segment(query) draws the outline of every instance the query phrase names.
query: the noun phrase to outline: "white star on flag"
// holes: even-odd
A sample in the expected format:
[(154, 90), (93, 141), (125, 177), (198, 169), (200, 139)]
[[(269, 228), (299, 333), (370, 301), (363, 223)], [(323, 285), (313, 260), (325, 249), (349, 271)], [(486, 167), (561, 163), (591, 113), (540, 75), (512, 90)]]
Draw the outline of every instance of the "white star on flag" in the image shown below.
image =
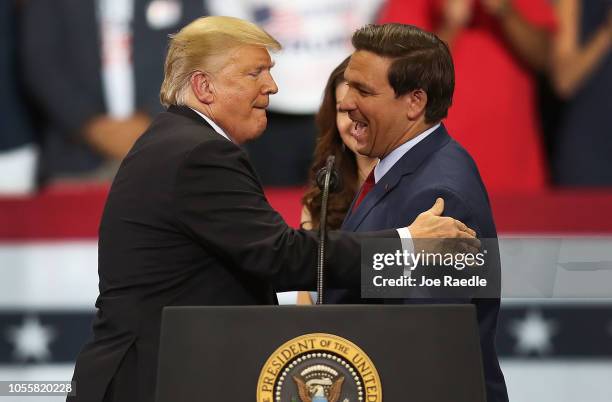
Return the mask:
[(29, 359), (33, 359), (37, 361), (41, 361), (49, 359), (51, 355), (49, 348), (49, 344), (56, 336), (56, 332), (51, 327), (41, 325), (38, 317), (34, 316), (29, 316), (24, 318), (23, 323), (18, 327), (13, 326), (6, 332), (8, 340), (12, 342), (15, 346), (14, 355), (17, 360), (24, 361)]
[(523, 320), (516, 320), (511, 323), (510, 332), (517, 338), (517, 342), (515, 349), (518, 353), (527, 354), (534, 352), (541, 355), (550, 352), (552, 349), (551, 337), (557, 332), (557, 325), (551, 320), (545, 320), (539, 310), (529, 310)]

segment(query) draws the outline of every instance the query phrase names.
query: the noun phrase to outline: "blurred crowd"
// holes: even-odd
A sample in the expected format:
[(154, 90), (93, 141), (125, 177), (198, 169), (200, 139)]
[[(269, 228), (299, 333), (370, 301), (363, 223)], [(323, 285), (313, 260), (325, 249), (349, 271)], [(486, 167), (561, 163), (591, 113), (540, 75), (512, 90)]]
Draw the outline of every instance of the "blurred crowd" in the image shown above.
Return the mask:
[(449, 44), (455, 64), (456, 82), (453, 105), (444, 123), (455, 138), (471, 153), (490, 192), (539, 191), (554, 187), (612, 187), (612, 0), (146, 0), (4, 0), (0, 2), (0, 105), (0, 194), (30, 194), (47, 185), (64, 182), (111, 180), (122, 158), (162, 108), (159, 100), (167, 38), (188, 22), (202, 15), (232, 15), (256, 22), (280, 41), (284, 50), (275, 55), (273, 74), (280, 91), (270, 100), (268, 128), (261, 138), (245, 146), (264, 184), (271, 186), (305, 185), (317, 137), (315, 118), (329, 74), (351, 52), (350, 37), (355, 29), (369, 22), (396, 22), (412, 24), (435, 33)]

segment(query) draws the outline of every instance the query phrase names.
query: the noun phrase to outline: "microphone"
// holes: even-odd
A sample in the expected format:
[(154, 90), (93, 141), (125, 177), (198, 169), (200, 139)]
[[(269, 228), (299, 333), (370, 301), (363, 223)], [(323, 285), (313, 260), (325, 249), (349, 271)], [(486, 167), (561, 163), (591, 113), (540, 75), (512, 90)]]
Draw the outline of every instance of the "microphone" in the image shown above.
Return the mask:
[[(331, 171), (330, 181), (329, 188), (329, 193), (333, 193), (338, 192), (342, 190), (343, 184), (342, 179), (337, 170), (333, 168), (333, 161), (331, 170), (329, 169), (327, 164), (318, 171), (316, 175), (316, 182), (318, 187), (322, 192), (324, 189), (325, 177), (328, 171)], [(335, 156), (330, 155), (331, 159)], [(328, 159), (329, 162), (329, 156)]]
[(316, 178), (317, 184), (321, 192), (322, 200), (321, 207), (319, 233), (320, 240), (318, 253), (317, 276), (317, 299), (316, 304), (319, 305), (323, 304), (324, 274), (325, 247), (327, 231), (326, 232), (327, 209), (327, 204), (329, 193), (339, 191), (341, 187), (341, 181), (340, 176), (334, 168), (335, 159), (335, 155), (329, 155), (326, 161), (326, 165), (317, 172)]

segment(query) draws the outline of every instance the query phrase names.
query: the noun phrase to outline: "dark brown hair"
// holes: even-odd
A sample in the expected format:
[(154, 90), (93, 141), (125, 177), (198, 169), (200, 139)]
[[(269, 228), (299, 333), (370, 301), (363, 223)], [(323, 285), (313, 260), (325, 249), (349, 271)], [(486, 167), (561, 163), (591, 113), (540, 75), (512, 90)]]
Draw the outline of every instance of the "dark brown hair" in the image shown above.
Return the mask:
[(427, 104), (425, 114), (425, 123), (435, 123), (447, 116), (448, 109), (451, 105), (455, 82), (453, 61), (447, 45), (435, 35), (420, 29), (414, 26), (395, 23), (380, 25), (369, 24), (356, 31), (352, 38), (352, 43), (357, 51), (361, 50), (368, 51), (380, 56), (394, 59), (388, 70), (388, 81), (398, 97), (417, 89), (421, 89), (427, 93)]
[(344, 80), (343, 75), (350, 58), (346, 58), (331, 74), (326, 85), (322, 103), (316, 117), (318, 135), (313, 162), (309, 175), (309, 185), (305, 194), (302, 199), (302, 203), (311, 215), (311, 224), (314, 229), (318, 228), (320, 223), (321, 193), (315, 181), (316, 173), (324, 166), (329, 155), (336, 155), (336, 168), (342, 178), (343, 186), (339, 193), (330, 194), (328, 201), (327, 227), (332, 230), (340, 228), (347, 211), (358, 189), (357, 164), (355, 154), (344, 145), (337, 127), (336, 120), (337, 106), (336, 89)]

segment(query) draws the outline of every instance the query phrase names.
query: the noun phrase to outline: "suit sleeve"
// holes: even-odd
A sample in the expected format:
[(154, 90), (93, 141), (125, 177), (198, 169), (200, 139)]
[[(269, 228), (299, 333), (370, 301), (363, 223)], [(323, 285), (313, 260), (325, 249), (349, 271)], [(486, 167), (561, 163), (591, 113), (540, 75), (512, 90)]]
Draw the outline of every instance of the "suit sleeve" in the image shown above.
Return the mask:
[[(464, 302), (475, 297), (494, 298), (499, 297), (501, 282), (501, 269), (500, 265), (498, 243), (496, 238), (491, 238), (489, 233), (484, 233), (483, 224), (467, 200), (456, 191), (447, 187), (441, 186), (425, 189), (418, 194), (414, 203), (418, 211), (422, 211), (434, 202), (437, 197), (442, 197), (445, 202), (443, 215), (459, 220), (475, 231), (477, 236), (481, 241), (481, 251), (485, 250), (485, 264), (481, 271), (481, 276), (487, 279), (487, 286), (483, 288), (457, 288), (455, 292), (448, 288), (444, 288), (444, 296), (439, 298), (444, 302)], [(469, 269), (457, 271), (452, 269), (448, 272), (455, 278), (460, 279), (464, 278), (468, 279), (476, 272)], [(454, 293), (455, 297), (451, 297)]]
[[(225, 140), (206, 141), (194, 149), (185, 160), (176, 178), (175, 199), (177, 219), (184, 229), (205, 248), (210, 251), (230, 269), (245, 271), (253, 275), (269, 279), (278, 291), (297, 289), (312, 289), (315, 284), (318, 240), (314, 232), (292, 229), (268, 203), (258, 180), (243, 151), (235, 145)], [(330, 233), (327, 245), (327, 279), (330, 285), (354, 288), (360, 285), (360, 239), (372, 236), (398, 238), (397, 233), (393, 230), (361, 235), (336, 232)]]
[(443, 216), (447, 216), (459, 220), (477, 232), (477, 237), (482, 237), (482, 232), (477, 217), (473, 212), (469, 204), (462, 196), (452, 189), (442, 186), (435, 186), (437, 187), (425, 188), (417, 193), (411, 201), (409, 205), (405, 206), (411, 213), (403, 214), (414, 220), (418, 214), (431, 208), (438, 197), (444, 198), (444, 207)]

